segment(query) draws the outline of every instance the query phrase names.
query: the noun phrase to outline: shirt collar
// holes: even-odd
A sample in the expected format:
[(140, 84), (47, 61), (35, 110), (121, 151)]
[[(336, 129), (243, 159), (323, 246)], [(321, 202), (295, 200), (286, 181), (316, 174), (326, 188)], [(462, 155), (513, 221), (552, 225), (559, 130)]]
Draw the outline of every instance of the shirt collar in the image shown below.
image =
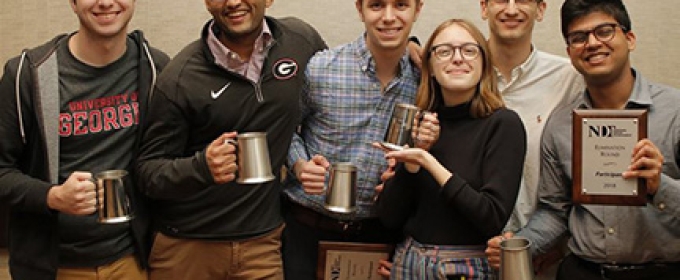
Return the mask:
[[(638, 75), (637, 71), (631, 68), (632, 73), (635, 80), (630, 96), (625, 107), (628, 108), (647, 108), (652, 107), (653, 103), (650, 91), (644, 89), (649, 88), (649, 82), (640, 75)], [(593, 107), (589, 92), (586, 87), (582, 94), (582, 101), (578, 108), (585, 109), (592, 109)]]
[[(360, 60), (360, 64), (362, 71), (374, 74), (376, 73), (376, 67), (374, 58), (367, 46), (366, 41), (366, 35), (364, 32), (355, 42), (356, 49)], [(402, 76), (405, 72), (406, 74), (410, 65), (410, 58), (409, 53), (407, 48), (400, 60), (399, 66), (400, 70), (396, 77)]]
[[(240, 60), (239, 56), (234, 52), (227, 47), (220, 41), (216, 35), (216, 32), (220, 32), (213, 19), (210, 24), (208, 30), (209, 30), (208, 35), (207, 41), (210, 49), (213, 55), (217, 61), (232, 60), (236, 59)], [(267, 20), (263, 20), (263, 26), (262, 30), (260, 34), (257, 38), (255, 42), (254, 51), (260, 53), (265, 51), (268, 46), (271, 42), (273, 37), (271, 30), (266, 21)]]
[(536, 65), (537, 61), (536, 57), (538, 52), (536, 48), (532, 45), (531, 48), (531, 52), (529, 56), (523, 63), (518, 66), (519, 72), (524, 73), (531, 69)]
[[(537, 63), (537, 56), (538, 50), (531, 44), (531, 50), (530, 54), (524, 62), (512, 69), (511, 74), (511, 80), (507, 82), (509, 84), (518, 78), (531, 69), (533, 69)], [(494, 70), (496, 74), (497, 78), (501, 79), (501, 81), (504, 81), (501, 71), (496, 67), (494, 66)]]

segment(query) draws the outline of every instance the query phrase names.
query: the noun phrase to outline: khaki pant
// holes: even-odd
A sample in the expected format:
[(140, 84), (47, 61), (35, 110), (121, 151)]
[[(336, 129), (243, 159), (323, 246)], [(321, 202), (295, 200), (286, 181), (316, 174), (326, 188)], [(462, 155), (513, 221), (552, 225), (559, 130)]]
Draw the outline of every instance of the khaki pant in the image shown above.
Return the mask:
[(281, 247), (281, 233), (284, 227), (282, 226), (264, 235), (244, 240), (234, 241), (217, 241), (174, 238), (158, 233), (155, 238), (150, 260), (150, 279), (155, 280), (181, 279), (204, 280), (211, 280), (242, 279), (246, 280), (259, 279), (283, 279), (283, 271), (280, 247)]
[(148, 273), (140, 267), (139, 264), (133, 255), (129, 255), (110, 264), (92, 268), (59, 268), (57, 272), (57, 276), (56, 280), (148, 280)]

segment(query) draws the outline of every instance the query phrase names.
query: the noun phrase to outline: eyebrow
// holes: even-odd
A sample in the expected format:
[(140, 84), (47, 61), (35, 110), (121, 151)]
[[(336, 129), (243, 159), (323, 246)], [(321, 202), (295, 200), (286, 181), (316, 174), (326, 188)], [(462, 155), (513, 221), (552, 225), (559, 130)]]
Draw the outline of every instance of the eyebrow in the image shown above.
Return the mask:
[(567, 32), (567, 34), (569, 34), (575, 32), (582, 32), (593, 31), (594, 29), (603, 25), (607, 25), (614, 24), (618, 26), (619, 25), (621, 25), (617, 22), (603, 22), (598, 24), (597, 24), (591, 28), (585, 29), (572, 30)]

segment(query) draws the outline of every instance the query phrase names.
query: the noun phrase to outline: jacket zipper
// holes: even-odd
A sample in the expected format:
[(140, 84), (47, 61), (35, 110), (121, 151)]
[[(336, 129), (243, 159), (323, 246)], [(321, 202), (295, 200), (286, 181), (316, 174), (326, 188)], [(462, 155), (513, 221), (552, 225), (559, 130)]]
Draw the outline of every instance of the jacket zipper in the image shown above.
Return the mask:
[[(260, 76), (257, 83), (253, 83), (255, 90), (256, 97), (259, 103), (263, 103), (264, 99), (262, 89), (262, 84), (263, 78), (265, 73), (267, 73), (266, 71), (262, 71), (262, 75), (260, 75)], [(267, 64), (267, 63), (269, 52), (273, 46), (274, 45), (276, 44), (276, 40), (272, 38), (272, 39), (269, 44), (265, 47), (264, 54), (264, 58), (263, 66), (264, 68)]]
[(254, 83), (255, 91), (256, 96), (259, 103), (263, 103), (264, 101), (263, 94), (261, 89), (261, 85), (262, 79), (261, 77), (260, 80), (258, 83)]

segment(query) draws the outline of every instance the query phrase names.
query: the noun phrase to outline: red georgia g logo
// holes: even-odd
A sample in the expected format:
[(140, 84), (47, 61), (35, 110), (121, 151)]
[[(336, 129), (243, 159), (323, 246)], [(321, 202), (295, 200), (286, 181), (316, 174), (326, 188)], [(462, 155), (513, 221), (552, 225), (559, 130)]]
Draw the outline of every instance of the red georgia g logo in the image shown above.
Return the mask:
[(289, 58), (285, 58), (276, 62), (273, 67), (273, 72), (275, 77), (280, 80), (286, 80), (291, 78), (297, 74), (299, 68), (297, 62)]

